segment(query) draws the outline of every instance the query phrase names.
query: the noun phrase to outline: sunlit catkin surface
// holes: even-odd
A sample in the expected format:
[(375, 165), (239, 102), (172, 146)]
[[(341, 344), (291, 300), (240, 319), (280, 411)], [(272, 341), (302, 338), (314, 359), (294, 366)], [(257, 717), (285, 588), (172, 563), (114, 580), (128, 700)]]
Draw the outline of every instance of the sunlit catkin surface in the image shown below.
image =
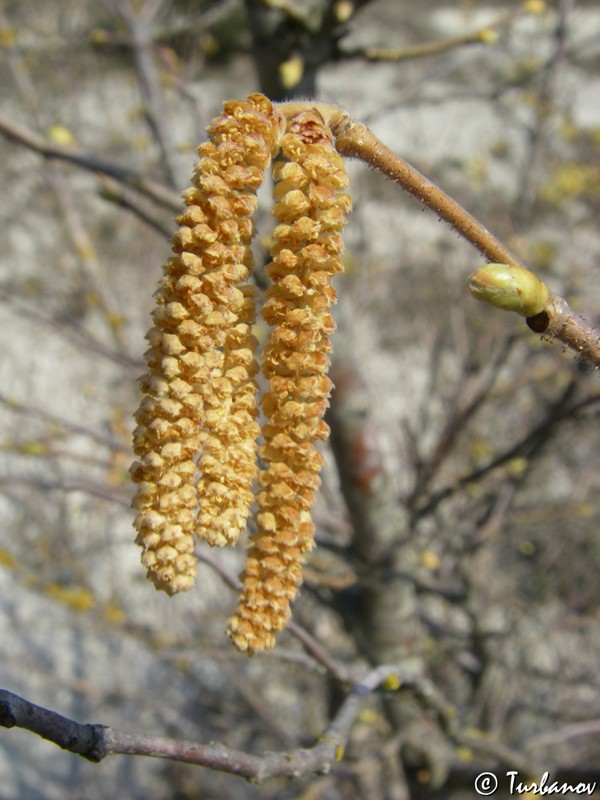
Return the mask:
[(323, 419), (331, 386), (326, 374), (329, 366), (330, 335), (335, 326), (329, 310), (336, 297), (330, 279), (343, 268), (339, 259), (344, 247), (340, 235), (351, 205), (349, 195), (343, 193), (349, 183), (342, 158), (334, 149), (331, 135), (317, 111), (302, 112), (291, 121), (282, 142), (282, 155), (288, 160), (275, 165), (275, 215), (279, 223), (274, 232), (273, 258), (267, 270), (274, 283), (269, 289), (262, 314), (267, 323), (274, 326), (264, 352), (262, 370), (270, 385), (262, 403), (266, 421), (263, 427), (264, 444), (259, 451), (265, 465), (260, 473), (256, 527), (242, 576), (243, 586), (236, 614), (230, 621), (228, 633), (237, 648), (250, 654), (273, 647), (276, 632), (285, 627), (290, 616), (290, 605), (301, 583), (304, 555), (313, 546), (314, 530), (311, 514), (323, 459), (314, 443), (328, 437), (329, 430)]
[(254, 231), (251, 217), (256, 207), (256, 195), (274, 151), (278, 149), (280, 122), (270, 102), (261, 95), (252, 95), (245, 101), (230, 101), (208, 130), (209, 141), (202, 145), (192, 187), (183, 194), (187, 208), (178, 218), (179, 229), (172, 241), (174, 256), (165, 263), (163, 280), (155, 296), (154, 326), (147, 335), (151, 346), (145, 355), (149, 371), (140, 381), (145, 396), (137, 413), (133, 447), (138, 458), (130, 471), (138, 489), (135, 497), (137, 540), (143, 547), (142, 561), (156, 587), (172, 594), (191, 588), (196, 573), (194, 550), (195, 536), (218, 546), (234, 543), (245, 526), (252, 497), (251, 487), (256, 471), (257, 418), (253, 325), (254, 317), (254, 289), (244, 284), (253, 268), (250, 244)]

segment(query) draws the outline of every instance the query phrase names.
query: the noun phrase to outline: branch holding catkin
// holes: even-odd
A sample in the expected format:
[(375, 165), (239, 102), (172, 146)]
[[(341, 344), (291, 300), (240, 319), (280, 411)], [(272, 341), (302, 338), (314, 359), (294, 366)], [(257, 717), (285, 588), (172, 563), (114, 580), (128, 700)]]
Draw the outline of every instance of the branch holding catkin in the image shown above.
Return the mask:
[(281, 150), (285, 160), (275, 166), (275, 241), (268, 273), (273, 280), (261, 314), (273, 328), (263, 355), (263, 373), (269, 388), (262, 401), (265, 418), (254, 533), (242, 578), (243, 584), (237, 610), (227, 632), (237, 648), (250, 654), (271, 648), (290, 616), (290, 605), (301, 586), (303, 558), (313, 545), (314, 527), (311, 517), (322, 459), (315, 444), (330, 434), (323, 419), (332, 385), (327, 375), (333, 320), (329, 312), (335, 297), (331, 277), (341, 270), (342, 230), (351, 205), (343, 156), (357, 156), (393, 179), (448, 222), (488, 258), (499, 261), (472, 275), (471, 288), (479, 298), (523, 314), (531, 328), (560, 339), (586, 358), (600, 364), (598, 335), (540, 282), (474, 217), (335, 106), (296, 102), (274, 105), (257, 93), (242, 101), (230, 101), (208, 130), (209, 141), (200, 147), (193, 187), (184, 193), (186, 209), (178, 218), (179, 229), (173, 239), (174, 256), (165, 265), (146, 356), (149, 371), (140, 381), (145, 396), (137, 413), (133, 447), (138, 458), (130, 470), (138, 489), (135, 497), (137, 540), (143, 547), (142, 561), (156, 587), (172, 594), (191, 588), (197, 567), (193, 552), (196, 537), (218, 546), (233, 544), (245, 527), (254, 497), (258, 424), (254, 323), (254, 288), (245, 284), (252, 270), (251, 244), (257, 190), (273, 157)]

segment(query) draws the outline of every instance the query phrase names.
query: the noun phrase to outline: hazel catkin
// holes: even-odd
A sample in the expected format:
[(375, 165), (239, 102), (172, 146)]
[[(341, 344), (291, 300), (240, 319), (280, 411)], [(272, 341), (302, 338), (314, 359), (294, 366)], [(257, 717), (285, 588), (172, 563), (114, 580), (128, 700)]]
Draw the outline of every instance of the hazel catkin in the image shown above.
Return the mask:
[(229, 622), (228, 633), (237, 648), (250, 654), (273, 647), (276, 633), (286, 626), (290, 616), (290, 605), (299, 590), (305, 554), (313, 547), (314, 529), (311, 514), (323, 459), (315, 443), (328, 437), (328, 428), (323, 419), (332, 385), (326, 374), (329, 366), (330, 334), (336, 326), (329, 312), (336, 295), (330, 279), (343, 268), (340, 259), (343, 248), (341, 234), (351, 203), (344, 191), (349, 182), (342, 158), (334, 148), (332, 135), (315, 109), (302, 112), (292, 119), (280, 144), (286, 161), (275, 164), (275, 215), (279, 223), (273, 235), (272, 261), (266, 270), (275, 283), (268, 289), (262, 315), (273, 328), (263, 354), (262, 371), (270, 384), (262, 402), (265, 420), (262, 431), (264, 442), (259, 451), (265, 467), (260, 471), (254, 532), (242, 577), (242, 589), (236, 613)]
[(265, 96), (252, 94), (247, 100), (226, 102), (223, 113), (208, 128), (208, 141), (199, 148), (199, 161), (194, 172), (193, 185), (183, 195), (186, 207), (177, 219), (179, 227), (171, 242), (174, 255), (165, 264), (163, 277), (155, 296), (154, 324), (147, 336), (150, 346), (145, 355), (148, 371), (139, 381), (144, 397), (137, 412), (133, 446), (137, 459), (130, 471), (138, 490), (132, 504), (136, 510), (137, 541), (143, 548), (142, 561), (156, 587), (171, 594), (191, 588), (195, 577), (194, 535), (216, 546), (233, 543), (245, 526), (252, 497), (252, 483), (255, 476), (257, 426), (255, 342), (251, 329), (254, 319), (254, 288), (244, 285), (253, 266), (250, 244), (254, 231), (251, 217), (256, 207), (256, 193), (273, 154), (277, 153), (283, 128), (282, 118)]

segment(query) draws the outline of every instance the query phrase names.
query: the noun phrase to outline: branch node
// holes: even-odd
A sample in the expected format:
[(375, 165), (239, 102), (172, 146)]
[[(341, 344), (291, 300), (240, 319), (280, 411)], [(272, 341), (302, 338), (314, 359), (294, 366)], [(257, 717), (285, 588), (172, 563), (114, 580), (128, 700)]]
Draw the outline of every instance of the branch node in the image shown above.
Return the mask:
[(0, 702), (0, 726), (7, 728), (12, 728), (17, 724), (17, 720), (15, 715), (12, 710), (10, 704), (6, 702)]

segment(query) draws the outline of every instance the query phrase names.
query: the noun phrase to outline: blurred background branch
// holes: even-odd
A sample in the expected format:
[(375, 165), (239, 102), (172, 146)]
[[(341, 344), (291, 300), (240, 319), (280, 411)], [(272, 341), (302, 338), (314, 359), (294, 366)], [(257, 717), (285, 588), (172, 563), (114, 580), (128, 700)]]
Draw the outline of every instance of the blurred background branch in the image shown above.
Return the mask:
[[(245, 755), (310, 748), (351, 699), (357, 699), (344, 758), (327, 775), (249, 786), (230, 775), (163, 760), (107, 759), (100, 767), (56, 753), (30, 736), (4, 731), (0, 741), (0, 773), (6, 798), (61, 799), (85, 786), (89, 800), (128, 793), (151, 800), (167, 797), (303, 798), (390, 800), (465, 796), (479, 771), (548, 769), (556, 780), (596, 780), (599, 752), (600, 685), (598, 679), (598, 374), (538, 341), (513, 318), (479, 306), (466, 296), (465, 279), (475, 266), (470, 250), (394, 185), (351, 162), (354, 210), (349, 229), (345, 274), (339, 280), (330, 423), (333, 435), (315, 518), (318, 536), (293, 624), (271, 656), (245, 661), (229, 650), (223, 633), (242, 553), (202, 552), (199, 591), (170, 601), (147, 588), (132, 540), (128, 465), (133, 412), (153, 290), (169, 251), (168, 238), (204, 127), (227, 99), (261, 89), (274, 99), (312, 98), (341, 105), (494, 230), (502, 245), (533, 269), (593, 327), (598, 325), (598, 107), (595, 92), (600, 23), (595, 2), (562, 0), (539, 17), (510, 2), (503, 16), (490, 4), (363, 2), (172, 1), (81, 3), (63, 0), (49, 7), (11, 3), (0, 16), (0, 72), (5, 98), (0, 124), (4, 243), (0, 257), (0, 316), (5, 334), (0, 405), (1, 633), (6, 645), (0, 681), (11, 692), (63, 710), (69, 719), (107, 719), (119, 730), (158, 732), (170, 741), (221, 742)], [(363, 697), (349, 690), (364, 675), (396, 675), (396, 685)], [(264, 196), (256, 252), (259, 289), (270, 220), (269, 198)], [(429, 53), (427, 60), (367, 61), (369, 52)], [(495, 26), (496, 40), (472, 46), (474, 35)]]

